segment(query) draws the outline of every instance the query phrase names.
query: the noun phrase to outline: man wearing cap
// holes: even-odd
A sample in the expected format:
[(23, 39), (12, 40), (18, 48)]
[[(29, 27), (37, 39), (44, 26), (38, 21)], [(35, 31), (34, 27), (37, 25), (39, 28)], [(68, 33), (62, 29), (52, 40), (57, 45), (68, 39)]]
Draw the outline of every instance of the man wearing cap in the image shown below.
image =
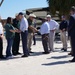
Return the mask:
[(20, 20), (20, 27), (22, 40), (23, 52), (24, 55), (21, 57), (28, 57), (29, 53), (27, 46), (27, 42), (28, 30), (28, 22), (26, 18), (25, 18), (23, 13), (21, 11), (18, 15)]
[(67, 20), (66, 22), (66, 17), (64, 16), (61, 17), (62, 21), (63, 22), (61, 22), (59, 27), (61, 35), (60, 36), (61, 40), (63, 44), (63, 48), (61, 50), (67, 51), (67, 38), (66, 33), (68, 25)]
[(59, 24), (54, 20), (51, 19), (51, 15), (47, 15), (47, 19), (50, 27), (49, 40), (49, 45), (50, 51), (54, 51), (54, 42), (55, 34), (55, 30), (59, 28)]
[[(12, 51), (13, 55), (18, 55), (22, 53), (19, 53), (19, 49), (20, 39), (20, 33), (15, 33), (15, 37), (13, 42)], [(15, 16), (16, 17), (13, 21), (13, 26), (18, 29), (20, 29), (20, 26), (19, 17), (17, 13)]]
[(69, 34), (71, 41), (71, 50), (72, 48), (71, 52), (73, 56), (73, 59), (69, 62), (75, 62), (75, 6), (74, 6), (70, 9), (70, 13), (71, 15), (69, 20), (68, 33)]
[(28, 20), (28, 26), (29, 24), (28, 31), (28, 49), (30, 53), (34, 53), (31, 51), (31, 47), (33, 38), (33, 34), (38, 31), (37, 30), (34, 26), (33, 21), (33, 20), (37, 17), (33, 14), (30, 14)]

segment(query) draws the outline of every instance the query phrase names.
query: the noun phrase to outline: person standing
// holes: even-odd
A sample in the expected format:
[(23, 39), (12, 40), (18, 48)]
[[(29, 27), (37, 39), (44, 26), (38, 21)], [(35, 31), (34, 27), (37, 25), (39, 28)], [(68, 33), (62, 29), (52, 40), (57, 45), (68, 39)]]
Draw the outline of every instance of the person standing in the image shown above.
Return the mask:
[(42, 23), (43, 21), (43, 23), (40, 29), (40, 32), (42, 36), (42, 43), (44, 50), (43, 54), (49, 54), (50, 53), (48, 49), (48, 42), (49, 38), (50, 28), (49, 23), (45, 20), (47, 19), (43, 19)]
[(33, 38), (33, 34), (38, 31), (37, 30), (34, 26), (33, 21), (33, 20), (37, 17), (33, 14), (30, 14), (28, 20), (28, 26), (29, 24), (28, 31), (28, 47), (29, 53), (34, 53), (31, 51), (31, 47)]
[(34, 32), (33, 37), (33, 45), (36, 45), (36, 37), (34, 36), (36, 36)]
[(61, 35), (60, 36), (61, 40), (63, 44), (63, 48), (61, 50), (67, 51), (67, 38), (66, 33), (68, 25), (67, 20), (66, 22), (66, 17), (64, 16), (61, 17), (62, 21), (63, 22), (61, 22), (59, 27)]
[(3, 27), (0, 21), (0, 59), (4, 59), (5, 57), (3, 55)]
[[(36, 34), (34, 32), (33, 37), (33, 45), (36, 45)], [(34, 20), (34, 26), (36, 29), (36, 20)]]
[[(19, 51), (20, 37), (20, 33), (17, 33), (16, 31), (13, 43), (12, 50), (13, 55), (20, 55), (21, 53)], [(18, 14), (16, 14), (16, 17), (13, 21), (13, 26), (18, 29), (20, 29), (20, 24)]]
[(26, 18), (25, 18), (23, 13), (21, 11), (18, 15), (20, 20), (20, 28), (22, 41), (23, 50), (23, 54), (22, 57), (28, 57), (29, 56), (29, 52), (27, 46), (27, 42), (28, 30), (28, 22)]
[(54, 51), (54, 44), (55, 34), (55, 30), (59, 28), (59, 24), (54, 20), (51, 19), (51, 15), (47, 15), (47, 19), (50, 27), (49, 40), (49, 45), (50, 51)]
[(70, 13), (71, 15), (69, 21), (68, 33), (70, 37), (71, 41), (72, 52), (73, 58), (73, 59), (69, 61), (71, 62), (75, 62), (75, 6), (74, 6), (70, 9)]
[(6, 58), (11, 58), (12, 54), (11, 52), (11, 48), (13, 44), (13, 41), (15, 36), (15, 32), (18, 32), (18, 30), (13, 27), (12, 23), (12, 19), (13, 18), (9, 17), (7, 18), (7, 22), (5, 26), (4, 26), (6, 33), (7, 46), (6, 51)]

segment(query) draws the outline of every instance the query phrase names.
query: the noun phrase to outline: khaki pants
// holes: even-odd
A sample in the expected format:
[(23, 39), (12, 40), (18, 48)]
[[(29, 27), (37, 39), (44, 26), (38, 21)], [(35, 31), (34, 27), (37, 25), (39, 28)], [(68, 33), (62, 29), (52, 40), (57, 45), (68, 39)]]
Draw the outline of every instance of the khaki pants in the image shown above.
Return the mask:
[(61, 40), (63, 44), (63, 48), (66, 49), (67, 49), (67, 42), (66, 31), (62, 32), (63, 31), (60, 31), (61, 35), (60, 38), (61, 36)]
[(49, 37), (49, 47), (51, 51), (54, 51), (54, 42), (55, 36), (55, 32), (51, 31), (50, 30)]
[(27, 46), (29, 51), (31, 51), (32, 40), (33, 38), (33, 33), (28, 33), (28, 41)]

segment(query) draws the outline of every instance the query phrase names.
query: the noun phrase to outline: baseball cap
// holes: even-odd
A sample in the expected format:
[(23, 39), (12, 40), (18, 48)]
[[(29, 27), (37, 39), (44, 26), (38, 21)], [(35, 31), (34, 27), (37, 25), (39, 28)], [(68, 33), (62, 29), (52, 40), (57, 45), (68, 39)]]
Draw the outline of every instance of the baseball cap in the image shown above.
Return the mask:
[(70, 10), (75, 12), (75, 6), (72, 6)]
[(47, 15), (46, 17), (49, 18), (47, 17), (51, 18), (51, 15)]
[(24, 15), (21, 11), (18, 15)]

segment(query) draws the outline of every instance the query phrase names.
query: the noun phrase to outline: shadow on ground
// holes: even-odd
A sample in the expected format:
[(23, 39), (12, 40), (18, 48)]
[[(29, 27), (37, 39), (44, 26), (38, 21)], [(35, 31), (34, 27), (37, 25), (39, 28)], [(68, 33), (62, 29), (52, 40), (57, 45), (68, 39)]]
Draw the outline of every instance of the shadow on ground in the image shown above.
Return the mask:
[(22, 57), (18, 56), (20, 57), (17, 56), (15, 57), (13, 57), (4, 59), (0, 59), (0, 61), (6, 61), (11, 60), (20, 59)]
[(56, 61), (58, 62), (47, 63), (41, 65), (48, 66), (59, 65), (69, 63), (69, 61)]
[(43, 52), (35, 52), (29, 55), (32, 56), (36, 56), (45, 55), (41, 53)]
[[(58, 65), (69, 63), (69, 61), (58, 61), (54, 62), (42, 64), (43, 65), (47, 66)], [(64, 56), (54, 56), (50, 58), (46, 58), (49, 59), (62, 59), (70, 57), (71, 56), (66, 55), (62, 55)]]
[(68, 58), (70, 56), (66, 55), (63, 55), (65, 56), (54, 56), (50, 58), (46, 58), (49, 59), (59, 59)]

